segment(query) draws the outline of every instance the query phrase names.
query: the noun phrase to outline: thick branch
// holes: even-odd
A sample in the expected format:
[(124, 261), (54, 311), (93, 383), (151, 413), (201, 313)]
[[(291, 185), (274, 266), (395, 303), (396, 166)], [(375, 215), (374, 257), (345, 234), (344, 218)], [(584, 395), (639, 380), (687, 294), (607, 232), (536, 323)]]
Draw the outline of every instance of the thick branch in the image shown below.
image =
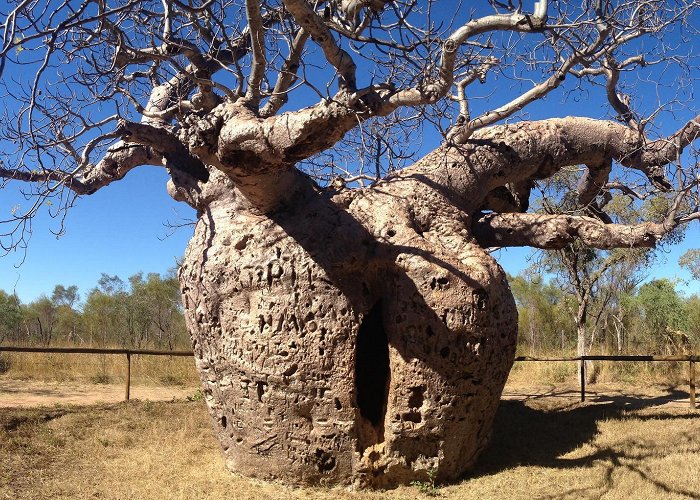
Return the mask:
[(675, 133), (667, 138), (655, 141), (645, 146), (638, 161), (641, 165), (650, 166), (656, 166), (665, 165), (678, 159), (685, 148), (697, 139), (700, 135), (700, 114), (690, 121), (683, 127)]
[(311, 35), (311, 38), (321, 47), (327, 60), (336, 70), (340, 78), (339, 85), (341, 89), (347, 89), (353, 91), (356, 89), (356, 66), (352, 58), (334, 39), (332, 34), (322, 19), (309, 5), (305, 0), (285, 0), (284, 4), (300, 26)]
[(588, 164), (585, 172), (581, 178), (577, 187), (578, 202), (581, 207), (585, 207), (595, 200), (596, 197), (606, 185), (608, 181), (609, 175), (612, 169), (612, 162), (609, 160), (605, 160), (599, 163)]
[[(446, 186), (458, 197), (479, 205), (471, 207), (472, 211), (478, 209), (482, 200), (474, 197), (475, 186), (480, 186), (480, 192), (485, 194), (508, 183), (548, 178), (565, 166), (585, 164), (589, 165), (601, 165), (614, 159), (624, 166), (643, 172), (656, 187), (663, 190), (670, 190), (671, 186), (664, 174), (664, 166), (677, 158), (681, 151), (680, 144), (686, 144), (699, 129), (695, 121), (691, 122), (678, 132), (667, 138), (651, 141), (625, 125), (613, 122), (579, 117), (567, 117), (492, 127), (478, 131), (463, 145), (446, 144), (416, 163), (419, 168), (439, 169), (448, 168), (450, 179)], [(591, 190), (586, 187), (581, 191), (588, 197), (599, 179), (591, 179)]]
[[(580, 191), (581, 201), (591, 200), (599, 189), (612, 186), (604, 184), (611, 159), (616, 160), (626, 166), (646, 173), (654, 184), (668, 184), (664, 177), (664, 168), (656, 162), (664, 159), (656, 156), (660, 144), (668, 145), (669, 139), (650, 141), (623, 124), (586, 118), (568, 117), (493, 127), (478, 131), (463, 145), (445, 144), (412, 166), (392, 176), (397, 180), (416, 181), (440, 188), (441, 192), (453, 203), (468, 214), (479, 214), (481, 210), (516, 211), (521, 207), (511, 188), (525, 182), (550, 177), (565, 166), (585, 164), (591, 168), (590, 176)], [(663, 222), (628, 226), (614, 225), (592, 202), (587, 205), (596, 217), (523, 214), (508, 214), (489, 215), (474, 223), (475, 238), (484, 246), (531, 246), (550, 249), (561, 248), (577, 239), (589, 246), (604, 248), (627, 247), (650, 247), (680, 224), (692, 220), (678, 212), (691, 184), (679, 190)], [(680, 136), (683, 132), (674, 134), (672, 138)]]
[(603, 249), (642, 247), (653, 248), (657, 241), (669, 231), (663, 224), (647, 223), (636, 225), (606, 224), (599, 220), (591, 217), (559, 215), (526, 214), (489, 214), (482, 217), (473, 224), (474, 236), (483, 247), (496, 247), (528, 246), (544, 249), (563, 249), (578, 239), (587, 246)]
[(75, 172), (68, 172), (56, 170), (36, 171), (23, 171), (0, 168), (0, 178), (5, 178), (27, 182), (63, 185), (79, 195), (87, 195), (91, 194), (115, 181), (122, 179), (127, 173), (138, 166), (162, 164), (163, 157), (148, 147), (140, 145), (128, 144), (121, 141), (109, 148), (100, 162), (87, 168), (81, 177)]
[[(359, 118), (356, 110), (338, 101), (324, 101), (316, 105), (296, 111), (284, 113), (263, 119), (247, 111), (237, 104), (231, 105), (228, 114), (224, 110), (225, 121), (219, 133), (217, 157), (224, 163), (249, 170), (246, 175), (265, 171), (271, 168), (292, 168), (296, 163), (330, 147), (341, 139), (346, 132), (357, 125)], [(243, 157), (249, 159), (242, 162)]]
[(533, 183), (529, 180), (519, 182), (500, 186), (489, 192), (485, 199), (482, 208), (480, 209), (502, 213), (525, 212), (529, 207), (529, 198)]
[(137, 123), (122, 121), (118, 128), (118, 133), (122, 135), (127, 142), (149, 146), (162, 155), (166, 161), (166, 166), (186, 173), (198, 180), (206, 182), (210, 174), (200, 159), (192, 155), (177, 137), (162, 127), (155, 127), (146, 123)]

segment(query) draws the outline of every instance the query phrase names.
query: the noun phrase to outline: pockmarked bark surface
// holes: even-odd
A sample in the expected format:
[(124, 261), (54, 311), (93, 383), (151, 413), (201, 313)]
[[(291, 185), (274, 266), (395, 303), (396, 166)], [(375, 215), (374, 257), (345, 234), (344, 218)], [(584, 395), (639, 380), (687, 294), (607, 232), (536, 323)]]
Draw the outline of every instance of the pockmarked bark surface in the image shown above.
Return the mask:
[[(51, 214), (61, 217), (77, 195), (90, 195), (144, 165), (160, 165), (168, 171), (168, 194), (196, 209), (197, 225), (180, 270), (183, 304), (212, 420), (232, 472), (300, 484), (351, 484), (385, 488), (418, 480), (452, 480), (468, 470), (487, 444), (496, 407), (515, 354), (517, 311), (504, 272), (488, 252), (491, 247), (527, 246), (558, 250), (579, 242), (595, 248), (651, 247), (681, 225), (700, 218), (698, 165), (686, 161), (700, 133), (700, 117), (692, 112), (675, 134), (652, 139), (650, 121), (664, 113), (664, 103), (645, 116), (631, 108), (632, 98), (617, 91), (626, 74), (658, 67), (685, 85), (690, 60), (680, 44), (700, 4), (694, 1), (546, 2), (486, 2), (472, 10), (438, 2), (366, 0), (254, 2), (250, 0), (133, 2), (68, 0), (49, 4), (23, 1), (0, 13), (0, 89), (8, 105), (8, 119), (0, 120), (0, 187), (29, 182), (33, 206), (13, 211), (0, 243), (7, 250), (25, 245), (33, 217), (51, 200), (61, 201)], [(585, 84), (597, 80), (615, 116), (611, 120), (572, 117), (502, 123), (561, 87), (576, 99)], [(566, 213), (530, 209), (531, 192), (567, 167), (581, 178), (575, 192), (564, 193)], [(646, 222), (614, 220), (605, 210), (619, 191), (629, 204), (659, 198), (654, 218)], [(451, 122), (436, 142), (440, 146), (414, 163), (419, 141), (418, 128)], [(501, 102), (477, 115), (470, 104), (474, 96)], [(522, 87), (489, 80), (492, 73), (528, 79)], [(486, 83), (486, 92), (474, 92), (474, 82)], [(635, 52), (648, 47), (653, 60)], [(647, 74), (636, 83), (655, 81)]]
[(317, 189), (309, 179), (300, 175), (302, 195), (291, 205), (267, 216), (254, 213), (236, 190), (224, 202), (213, 202), (198, 224), (181, 269), (184, 303), (207, 398), (230, 468), (243, 474), (295, 483), (357, 484), (384, 487), (426, 478), (434, 470), (440, 480), (455, 478), (469, 468), (488, 441), (490, 426), (514, 355), (517, 323), (516, 309), (501, 267), (468, 236), (469, 217), (451, 204), (439, 190), (411, 176), (392, 178), (371, 189), (334, 192)]
[(484, 231), (495, 217), (477, 215), (505, 177), (511, 183), (550, 175), (565, 164), (595, 160), (601, 154), (623, 157), (641, 145), (619, 125), (569, 117), (494, 128), (477, 133), (463, 145), (445, 144), (417, 163), (367, 189), (321, 188), (303, 173), (285, 171), (279, 177), (287, 192), (278, 206), (263, 213), (239, 192), (231, 178), (214, 172), (199, 197), (207, 201), (181, 270), (184, 303), (210, 408), (231, 469), (250, 475), (296, 483), (355, 483), (383, 488), (435, 475), (438, 480), (455, 479), (468, 470), (488, 441), (491, 423), (514, 356), (518, 313), (502, 269), (485, 250), (482, 241), (517, 244), (517, 239), (554, 248), (577, 236), (597, 245), (652, 245), (663, 231), (653, 224), (629, 227), (607, 223), (601, 231), (590, 219), (558, 219), (554, 226), (547, 217), (509, 214), (523, 219), (502, 231)]

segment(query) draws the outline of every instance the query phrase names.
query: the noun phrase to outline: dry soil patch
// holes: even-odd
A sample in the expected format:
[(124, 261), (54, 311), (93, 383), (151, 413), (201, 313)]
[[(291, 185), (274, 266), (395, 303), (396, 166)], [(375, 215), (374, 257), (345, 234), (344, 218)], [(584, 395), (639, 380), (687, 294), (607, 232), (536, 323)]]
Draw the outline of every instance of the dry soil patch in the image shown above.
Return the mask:
[[(0, 377), (0, 407), (26, 408), (43, 406), (68, 405), (89, 405), (101, 403), (116, 403), (124, 400), (125, 394), (125, 385), (111, 384), (90, 384), (71, 382), (53, 382), (22, 380)], [(130, 397), (134, 399), (157, 401), (168, 401), (174, 399), (183, 399), (196, 391), (197, 387), (163, 386), (146, 386), (132, 385)]]
[[(586, 389), (585, 400), (587, 404), (612, 404), (616, 407), (627, 409), (652, 408), (675, 409), (689, 409), (689, 386), (674, 387), (665, 385), (659, 385), (608, 383), (587, 385)], [(540, 384), (536, 385), (506, 384), (501, 400), (530, 401), (547, 401), (553, 404), (580, 402), (580, 390), (577, 384), (570, 383), (562, 384)]]

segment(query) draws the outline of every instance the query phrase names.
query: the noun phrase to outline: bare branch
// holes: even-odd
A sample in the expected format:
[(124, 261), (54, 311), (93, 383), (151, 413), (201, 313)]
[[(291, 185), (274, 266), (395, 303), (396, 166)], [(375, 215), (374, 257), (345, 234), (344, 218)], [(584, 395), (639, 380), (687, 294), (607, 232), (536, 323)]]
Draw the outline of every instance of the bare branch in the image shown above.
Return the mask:
[[(621, 66), (616, 63), (613, 57), (609, 55), (604, 66), (604, 72), (607, 78), (606, 89), (608, 100), (613, 108), (628, 125), (630, 128), (641, 132), (640, 127), (631, 110), (629, 104), (629, 97), (620, 94), (617, 88), (620, 76), (620, 70)], [(640, 55), (639, 59), (643, 60)]]
[(603, 249), (644, 247), (653, 248), (658, 240), (669, 231), (663, 224), (649, 223), (634, 225), (607, 224), (595, 218), (582, 216), (552, 215), (525, 213), (489, 214), (482, 217), (473, 224), (474, 235), (481, 245), (502, 247), (527, 246), (544, 249), (563, 249), (578, 239), (587, 246)]
[(494, 57), (488, 57), (478, 67), (456, 83), (457, 95), (450, 98), (459, 103), (461, 122), (457, 124), (460, 125), (470, 119), (469, 103), (466, 94), (466, 87), (478, 79), (481, 82), (485, 81), (486, 74), (491, 68), (499, 63), (498, 59)]
[(614, 190), (618, 190), (630, 197), (639, 200), (643, 200), (649, 197), (649, 194), (642, 193), (635, 190), (631, 187), (621, 182), (609, 182), (604, 186), (604, 190), (609, 191)]
[(297, 72), (299, 68), (304, 46), (309, 37), (308, 33), (302, 28), (297, 33), (292, 42), (289, 55), (281, 69), (272, 94), (260, 113), (261, 117), (268, 117), (277, 113), (288, 100), (288, 91), (297, 79)]
[[(454, 70), (458, 50), (468, 39), (487, 32), (498, 31), (511, 31), (528, 33), (533, 32), (539, 32), (545, 29), (546, 23), (546, 15), (539, 17), (517, 12), (512, 14), (488, 16), (472, 20), (453, 33), (443, 44), (441, 59), (439, 65), (439, 75), (436, 81), (422, 87), (402, 90), (391, 96), (389, 103), (391, 107), (408, 106), (413, 106), (435, 102), (449, 92), (454, 81)], [(538, 12), (546, 9), (547, 1), (539, 2)]]
[(356, 65), (352, 58), (334, 39), (332, 34), (319, 15), (309, 6), (305, 0), (284, 0), (284, 4), (300, 26), (309, 33), (313, 41), (317, 43), (322, 49), (327, 60), (336, 70), (340, 78), (339, 85), (340, 89), (347, 89), (353, 92), (356, 88)]
[(75, 172), (66, 172), (58, 170), (34, 171), (24, 171), (13, 169), (0, 168), (0, 178), (45, 184), (51, 186), (64, 186), (80, 195), (86, 195), (93, 194), (99, 189), (108, 185), (112, 182), (122, 179), (127, 173), (138, 166), (149, 165), (159, 165), (164, 158), (150, 148), (137, 145), (130, 145), (120, 141), (109, 148), (101, 161), (97, 165), (86, 167), (84, 176), (80, 176)]
[(250, 34), (252, 53), (252, 68), (250, 74), (246, 96), (246, 100), (252, 105), (257, 108), (260, 100), (260, 87), (265, 74), (266, 66), (265, 44), (264, 31), (264, 22), (261, 14), (259, 2), (251, 0), (246, 0), (246, 10)]

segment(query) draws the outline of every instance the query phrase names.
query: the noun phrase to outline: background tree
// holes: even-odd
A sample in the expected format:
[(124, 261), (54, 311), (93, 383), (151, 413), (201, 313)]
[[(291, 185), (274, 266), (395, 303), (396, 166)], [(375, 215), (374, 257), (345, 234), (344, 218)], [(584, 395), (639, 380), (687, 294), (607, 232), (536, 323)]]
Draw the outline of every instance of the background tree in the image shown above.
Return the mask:
[(110, 276), (103, 273), (98, 281), (98, 285), (89, 292), (83, 306), (83, 319), (87, 337), (89, 344), (109, 345), (109, 339), (115, 339), (118, 343), (127, 345), (133, 341), (132, 337), (126, 336), (123, 326), (126, 322), (126, 304), (127, 296), (124, 283), (118, 276)]
[(17, 342), (21, 335), (20, 330), (22, 319), (22, 314), (19, 301), (17, 297), (0, 290), (0, 343), (5, 341), (12, 342)]
[(55, 332), (58, 321), (58, 312), (54, 303), (47, 296), (41, 296), (29, 304), (23, 309), (24, 321), (27, 331), (29, 337), (35, 339), (43, 346), (49, 346), (54, 339)]
[(559, 352), (564, 352), (570, 349), (570, 332), (576, 330), (567, 306), (568, 297), (562, 288), (554, 282), (546, 282), (542, 276), (532, 272), (522, 275), (509, 278), (510, 285), (519, 311), (518, 320), (519, 344), (528, 348), (528, 354), (534, 356), (544, 353)]
[[(687, 301), (685, 309), (687, 322), (686, 327), (691, 343), (696, 346), (700, 343), (700, 299), (697, 295), (693, 295)], [(690, 249), (679, 258), (679, 265), (690, 272), (694, 280), (700, 281), (700, 249)]]
[(69, 343), (73, 343), (81, 340), (79, 331), (81, 326), (80, 322), (81, 316), (77, 310), (75, 309), (80, 299), (77, 286), (72, 285), (67, 288), (60, 284), (55, 286), (54, 290), (51, 296), (51, 301), (56, 309), (59, 336)]
[[(31, 217), (43, 208), (60, 218), (77, 195), (91, 194), (142, 165), (163, 165), (170, 173), (169, 193), (198, 210), (198, 223), (179, 273), (184, 309), (211, 414), (230, 466), (239, 472), (295, 482), (356, 483), (383, 486), (424, 478), (433, 469), (438, 480), (454, 478), (471, 466), (484, 446), (515, 351), (517, 314), (504, 272), (484, 249), (495, 245), (563, 249), (575, 241), (597, 248), (650, 247), (679, 225), (698, 218), (697, 176), (692, 147), (700, 131), (696, 114), (681, 105), (689, 94), (687, 36), (694, 34), (697, 5), (689, 1), (599, 1), (576, 4), (542, 0), (526, 7), (493, 1), (472, 10), (452, 2), (361, 0), (346, 2), (291, 0), (260, 2), (234, 0), (37, 2), (22, 0), (3, 15), (0, 71), (8, 114), (2, 122), (4, 182), (28, 182), (29, 207), (15, 210), (3, 240), (5, 248), (26, 244)], [(589, 213), (527, 213), (534, 184), (573, 164), (583, 166), (575, 202)], [(614, 119), (576, 117), (524, 120), (520, 111), (551, 94), (567, 95), (572, 102), (597, 88), (603, 89)], [(617, 223), (604, 213), (607, 193), (624, 188), (664, 200), (662, 217), (637, 224)], [(404, 128), (414, 125), (443, 132), (443, 144), (410, 166), (412, 147), (384, 140), (415, 136)], [(659, 83), (659, 74), (671, 76), (676, 94), (656, 91), (659, 101), (639, 104), (629, 96), (629, 84)], [(685, 122), (669, 133), (655, 128), (661, 118), (683, 115)], [(325, 187), (313, 180), (345, 173)], [(368, 145), (357, 170), (357, 143)], [(358, 190), (353, 182), (372, 179), (373, 185)], [(409, 165), (380, 180), (377, 174)]]
[(176, 344), (178, 331), (184, 331), (183, 317), (180, 308), (179, 285), (173, 273), (163, 280), (158, 273), (149, 273), (145, 280), (141, 272), (129, 278), (131, 286), (131, 292), (127, 303), (130, 311), (130, 317), (137, 318), (136, 323), (140, 324), (140, 335), (135, 342), (135, 346), (151, 343), (162, 348), (174, 349)]
[(691, 342), (692, 351), (695, 353), (700, 346), (700, 297), (693, 295), (688, 298), (685, 305), (685, 309), (687, 316), (687, 333)]
[(687, 315), (683, 302), (676, 291), (673, 283), (666, 279), (650, 281), (641, 286), (638, 294), (633, 304), (638, 307), (643, 321), (643, 331), (647, 340), (644, 345), (652, 346), (659, 351), (663, 350), (667, 346), (679, 346), (684, 343), (678, 334), (678, 331), (682, 336), (687, 326)]
[(79, 303), (80, 295), (76, 286), (55, 285), (50, 298), (44, 295), (29, 304), (22, 304), (17, 297), (0, 290), (0, 341), (12, 344), (46, 345), (52, 343), (83, 345), (98, 347), (124, 347), (170, 349), (184, 349), (190, 344), (184, 321), (177, 279), (172, 271), (164, 277), (156, 273), (149, 273), (145, 279), (142, 272), (128, 278), (129, 287), (119, 276), (102, 275), (97, 286), (88, 293), (85, 303)]
[(679, 265), (690, 272), (694, 280), (700, 281), (700, 249), (690, 249), (681, 256), (679, 260)]
[(156, 273), (149, 273), (145, 279), (143, 273), (138, 273), (128, 278), (129, 285), (119, 277), (103, 274), (98, 282), (98, 286), (90, 291), (83, 307), (81, 320), (89, 343), (107, 346), (120, 346), (138, 348), (165, 348), (172, 349), (184, 347), (189, 343), (182, 314), (177, 280), (172, 274), (162, 277)]
[[(618, 307), (622, 298), (632, 292), (642, 279), (640, 272), (654, 261), (654, 253), (652, 248), (629, 248), (595, 249), (576, 239), (560, 249), (544, 252), (537, 264), (547, 273), (554, 274), (557, 284), (575, 299), (577, 305), (570, 310), (575, 323), (577, 357), (589, 354), (598, 334), (606, 335), (609, 325), (615, 329), (618, 353), (622, 348), (622, 320), (618, 315), (625, 310)], [(538, 185), (541, 195), (536, 204), (539, 212), (546, 214), (567, 213), (601, 218), (611, 223), (637, 224), (647, 219), (662, 222), (655, 205), (648, 206), (647, 200), (618, 179), (611, 179), (610, 186), (625, 186), (625, 189), (609, 189), (596, 199), (592, 199), (586, 204), (580, 203), (582, 184), (581, 173), (578, 168), (572, 167), (561, 171)], [(597, 375), (592, 361), (586, 361), (588, 381), (593, 382)], [(678, 239), (683, 235), (677, 228), (665, 235), (665, 240)]]

